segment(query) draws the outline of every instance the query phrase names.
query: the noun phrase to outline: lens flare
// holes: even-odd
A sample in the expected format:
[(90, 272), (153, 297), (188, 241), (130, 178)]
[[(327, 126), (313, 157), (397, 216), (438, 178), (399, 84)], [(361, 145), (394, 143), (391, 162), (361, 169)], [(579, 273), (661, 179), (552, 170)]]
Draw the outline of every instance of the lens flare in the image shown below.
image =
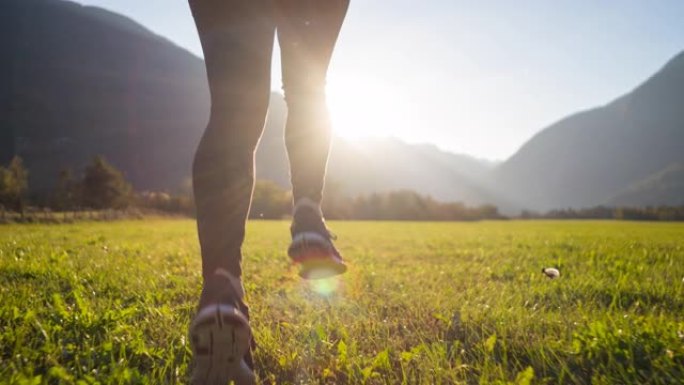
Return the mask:
[(321, 276), (327, 276), (327, 278), (315, 279), (309, 280), (311, 289), (318, 294), (326, 297), (330, 296), (335, 293), (339, 286), (339, 280), (338, 276), (329, 276), (332, 274), (321, 274)]

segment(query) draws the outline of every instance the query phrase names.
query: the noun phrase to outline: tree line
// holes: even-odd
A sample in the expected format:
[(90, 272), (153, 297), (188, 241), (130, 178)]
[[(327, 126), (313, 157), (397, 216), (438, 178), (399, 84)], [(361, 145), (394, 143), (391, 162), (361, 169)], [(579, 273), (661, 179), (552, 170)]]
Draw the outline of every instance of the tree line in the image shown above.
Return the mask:
[[(458, 202), (440, 202), (428, 196), (421, 195), (411, 190), (401, 190), (350, 197), (342, 194), (335, 187), (326, 189), (322, 203), (322, 207), (327, 219), (342, 220), (423, 220), (438, 221), (461, 220), (504, 219), (496, 206), (486, 205), (470, 207)], [(250, 212), (250, 218), (278, 219), (291, 215), (292, 206), (290, 193), (275, 183), (268, 181), (257, 181)]]
[[(135, 200), (135, 195), (131, 184), (127, 182), (123, 174), (101, 156), (95, 156), (78, 178), (71, 170), (67, 169), (60, 171), (54, 191), (46, 201), (48, 208), (60, 211), (66, 211), (86, 209), (95, 210), (124, 209), (132, 205)], [(6, 167), (0, 167), (0, 209), (24, 213), (30, 202), (27, 196), (29, 171), (25, 167), (21, 158), (15, 156)]]
[[(65, 212), (83, 210), (120, 210), (133, 207), (139, 209), (190, 216), (195, 215), (194, 200), (190, 194), (171, 194), (167, 192), (135, 192), (123, 173), (101, 156), (95, 156), (79, 175), (68, 169), (60, 170), (54, 190), (48, 199), (42, 199), (50, 210)], [(504, 218), (493, 205), (469, 207), (461, 203), (444, 203), (408, 190), (395, 191), (350, 197), (344, 195), (334, 186), (327, 188), (323, 209), (328, 219), (393, 220), (464, 220), (499, 219)], [(273, 182), (260, 180), (255, 183), (250, 215), (251, 219), (281, 219), (291, 215), (292, 199), (290, 192)], [(27, 198), (29, 170), (25, 168), (21, 159), (16, 156), (6, 168), (0, 166), (0, 205), (4, 209), (23, 213), (29, 202)]]
[[(171, 194), (167, 192), (135, 192), (123, 173), (101, 156), (95, 156), (78, 175), (69, 169), (60, 170), (54, 190), (46, 201), (45, 209), (64, 212), (88, 210), (122, 210), (132, 208), (176, 215), (195, 216), (194, 198), (189, 194)], [(468, 206), (459, 202), (442, 202), (410, 190), (391, 191), (350, 197), (342, 193), (338, 185), (330, 184), (326, 187), (323, 209), (328, 219), (347, 220), (414, 220), (437, 221), (467, 221), (489, 219), (508, 219), (493, 205)], [(543, 213), (524, 210), (514, 218), (527, 219), (607, 219), (677, 221), (684, 221), (684, 207), (614, 207), (598, 206), (594, 208), (553, 210)], [(29, 172), (19, 157), (14, 157), (6, 167), (0, 167), (0, 211), (14, 211), (23, 214), (30, 202), (27, 197)], [(259, 180), (255, 184), (250, 214), (251, 219), (281, 219), (291, 216), (292, 200), (290, 192), (274, 182)]]
[(626, 220), (663, 221), (684, 221), (684, 206), (658, 206), (636, 207), (619, 207), (598, 206), (589, 208), (575, 209), (571, 208), (551, 210), (544, 213), (540, 213), (526, 210), (521, 213), (520, 218), (523, 219), (603, 219)]

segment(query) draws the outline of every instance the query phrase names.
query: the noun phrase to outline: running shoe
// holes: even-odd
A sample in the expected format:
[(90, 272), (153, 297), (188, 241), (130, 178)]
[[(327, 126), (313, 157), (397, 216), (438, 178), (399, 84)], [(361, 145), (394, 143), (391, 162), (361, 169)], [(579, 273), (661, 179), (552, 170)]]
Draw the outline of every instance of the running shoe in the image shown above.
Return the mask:
[(231, 380), (236, 385), (252, 385), (256, 383), (251, 360), (250, 345), (252, 340), (246, 307), (242, 301), (244, 291), (239, 280), (223, 269), (218, 269), (213, 277), (205, 284), (200, 301), (200, 309), (190, 324), (190, 338), (194, 364), (191, 377), (191, 385), (227, 385)]
[(292, 242), (288, 249), (288, 254), (295, 264), (300, 265), (299, 275), (305, 279), (321, 279), (326, 278), (344, 273), (348, 269), (339, 252), (332, 243), (335, 237), (327, 228), (319, 205), (307, 198), (301, 198), (295, 205), (291, 230)]

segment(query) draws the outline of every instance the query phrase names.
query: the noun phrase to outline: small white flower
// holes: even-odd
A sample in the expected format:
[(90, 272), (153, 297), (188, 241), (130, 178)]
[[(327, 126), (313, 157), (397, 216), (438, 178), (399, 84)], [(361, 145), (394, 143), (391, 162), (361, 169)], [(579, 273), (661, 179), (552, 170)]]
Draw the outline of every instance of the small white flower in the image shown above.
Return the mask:
[(560, 275), (560, 273), (558, 269), (554, 268), (543, 268), (542, 271), (548, 278), (553, 279), (558, 278)]

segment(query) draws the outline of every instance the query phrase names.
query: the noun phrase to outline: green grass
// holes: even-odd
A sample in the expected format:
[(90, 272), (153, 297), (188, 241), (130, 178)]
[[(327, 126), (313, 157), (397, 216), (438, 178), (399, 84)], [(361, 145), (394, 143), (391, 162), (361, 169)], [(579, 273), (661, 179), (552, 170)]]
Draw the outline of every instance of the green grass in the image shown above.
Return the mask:
[[(288, 241), (287, 222), (250, 222), (244, 264), (253, 331), (259, 344), (255, 357), (263, 384), (477, 384), (684, 383), (684, 224), (609, 222), (532, 222), (431, 223), (343, 222), (331, 223), (351, 270), (339, 280), (318, 288), (300, 280), (285, 254)], [(190, 355), (186, 334), (201, 286), (199, 254), (194, 223), (185, 219), (60, 225), (0, 225), (0, 384), (185, 384)], [(562, 277), (552, 281), (541, 274), (541, 267), (558, 266)], [(317, 292), (336, 284), (335, 290), (327, 296)]]

